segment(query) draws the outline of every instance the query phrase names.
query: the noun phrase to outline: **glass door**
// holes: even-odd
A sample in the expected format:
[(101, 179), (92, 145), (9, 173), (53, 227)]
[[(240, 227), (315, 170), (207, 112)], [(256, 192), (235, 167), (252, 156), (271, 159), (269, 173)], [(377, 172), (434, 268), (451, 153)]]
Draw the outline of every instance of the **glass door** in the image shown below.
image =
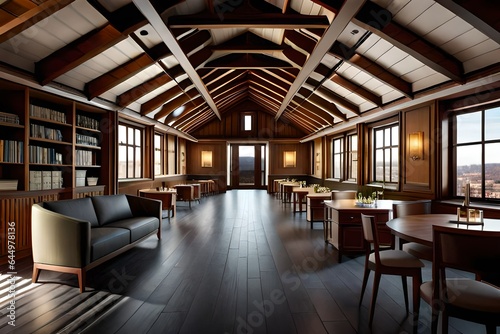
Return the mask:
[(266, 171), (266, 148), (265, 144), (231, 144), (230, 173), (230, 187), (236, 189), (261, 189), (266, 187), (265, 177)]

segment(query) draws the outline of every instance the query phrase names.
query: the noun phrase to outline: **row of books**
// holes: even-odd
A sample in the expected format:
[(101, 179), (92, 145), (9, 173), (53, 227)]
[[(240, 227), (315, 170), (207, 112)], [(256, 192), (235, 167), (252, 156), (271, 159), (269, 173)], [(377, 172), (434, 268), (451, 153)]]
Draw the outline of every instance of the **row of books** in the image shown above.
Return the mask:
[(55, 148), (51, 148), (29, 145), (29, 159), (30, 163), (45, 164), (62, 164), (63, 162), (62, 154), (56, 152)]
[(78, 166), (90, 166), (95, 164), (95, 159), (93, 158), (94, 152), (85, 150), (75, 150), (75, 160), (76, 158), (75, 164)]
[(30, 133), (31, 137), (47, 139), (61, 141), (63, 141), (63, 137), (61, 131), (57, 129), (48, 128), (43, 125), (35, 124), (30, 124)]
[(91, 136), (80, 134), (76, 134), (76, 144), (80, 144), (94, 146), (98, 147), (98, 138)]
[(38, 190), (55, 189), (59, 189), (63, 187), (63, 182), (62, 171), (57, 171), (30, 171), (29, 190)]
[(0, 122), (11, 123), (15, 124), (19, 124), (20, 123), (18, 115), (4, 112), (0, 112)]
[(76, 125), (80, 127), (83, 127), (95, 130), (99, 130), (99, 121), (95, 119), (83, 115), (79, 115), (78, 113), (77, 118)]
[(63, 123), (67, 123), (66, 116), (67, 115), (63, 112), (58, 111), (48, 108), (31, 104), (30, 105), (30, 116), (35, 117), (42, 118), (59, 122)]
[(0, 190), (17, 190), (18, 184), (18, 180), (16, 179), (0, 179)]
[(8, 140), (0, 139), (0, 162), (23, 163), (24, 161), (24, 156), (23, 141)]

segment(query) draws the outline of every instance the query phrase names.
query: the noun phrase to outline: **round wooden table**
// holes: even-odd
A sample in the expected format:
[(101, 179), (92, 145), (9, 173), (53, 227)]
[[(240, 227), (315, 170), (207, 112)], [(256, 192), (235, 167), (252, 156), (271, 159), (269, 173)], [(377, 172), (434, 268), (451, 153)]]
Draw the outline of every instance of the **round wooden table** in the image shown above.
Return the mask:
[(457, 216), (452, 214), (423, 214), (421, 215), (413, 215), (397, 218), (390, 220), (386, 223), (393, 234), (405, 240), (418, 243), (432, 247), (432, 226), (436, 225), (453, 227), (465, 229), (492, 231), (500, 231), (500, 220), (496, 219), (489, 219), (485, 218), (483, 225), (473, 223), (468, 225), (462, 220), (460, 225), (456, 223)]

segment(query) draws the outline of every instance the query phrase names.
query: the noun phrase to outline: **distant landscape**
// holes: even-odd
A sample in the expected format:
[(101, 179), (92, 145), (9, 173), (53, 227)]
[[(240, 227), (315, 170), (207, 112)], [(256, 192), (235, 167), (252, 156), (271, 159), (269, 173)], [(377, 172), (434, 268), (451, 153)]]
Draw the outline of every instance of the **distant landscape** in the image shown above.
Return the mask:
[[(467, 181), (471, 183), (471, 197), (481, 197), (481, 186), (482, 165), (468, 165), (466, 166), (457, 166), (457, 196), (464, 196), (464, 188)], [(500, 198), (500, 164), (494, 162), (494, 164), (485, 164), (485, 198)]]

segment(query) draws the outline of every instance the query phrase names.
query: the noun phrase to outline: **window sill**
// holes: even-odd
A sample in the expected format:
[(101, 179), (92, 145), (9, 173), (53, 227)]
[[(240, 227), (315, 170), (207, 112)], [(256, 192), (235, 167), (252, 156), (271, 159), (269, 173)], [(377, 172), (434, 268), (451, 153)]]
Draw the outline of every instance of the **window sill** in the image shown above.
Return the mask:
[[(471, 202), (469, 206), (470, 208), (481, 209), (495, 210), (500, 211), (500, 208), (498, 204), (492, 203), (487, 203), (479, 201), (473, 201), (475, 202)], [(446, 200), (436, 201), (443, 204), (447, 204), (457, 206), (462, 206), (463, 204), (463, 200), (461, 199), (448, 199), (450, 200)]]

